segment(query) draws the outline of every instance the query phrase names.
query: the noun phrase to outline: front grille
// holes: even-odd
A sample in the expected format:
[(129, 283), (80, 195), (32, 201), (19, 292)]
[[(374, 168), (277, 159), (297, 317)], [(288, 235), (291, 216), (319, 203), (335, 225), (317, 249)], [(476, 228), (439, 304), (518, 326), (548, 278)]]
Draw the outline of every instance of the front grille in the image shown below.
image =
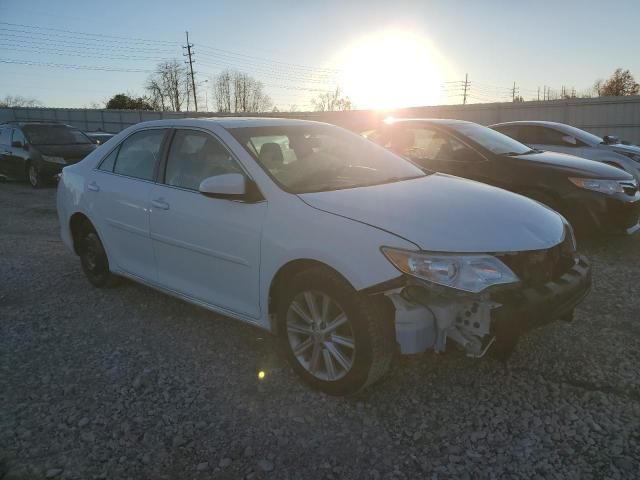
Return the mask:
[(638, 191), (638, 184), (636, 180), (631, 180), (629, 181), (620, 181), (618, 182), (619, 184), (622, 188), (625, 194), (629, 195), (630, 196), (635, 196), (635, 195)]
[(525, 287), (531, 287), (540, 286), (550, 281), (556, 280), (569, 270), (575, 265), (576, 252), (569, 232), (566, 232), (563, 242), (549, 249), (500, 254), (498, 256), (520, 279)]

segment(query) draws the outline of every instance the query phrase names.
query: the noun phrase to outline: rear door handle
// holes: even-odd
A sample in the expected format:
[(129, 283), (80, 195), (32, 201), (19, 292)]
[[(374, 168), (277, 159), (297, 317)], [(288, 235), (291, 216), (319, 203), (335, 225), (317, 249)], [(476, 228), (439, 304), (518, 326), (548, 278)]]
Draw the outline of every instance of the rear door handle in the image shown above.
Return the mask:
[(87, 185), (88, 190), (98, 192), (100, 189), (99, 185), (94, 181)]
[(154, 207), (165, 210), (169, 210), (170, 206), (170, 205), (161, 198), (157, 198), (159, 199), (155, 199), (151, 202)]

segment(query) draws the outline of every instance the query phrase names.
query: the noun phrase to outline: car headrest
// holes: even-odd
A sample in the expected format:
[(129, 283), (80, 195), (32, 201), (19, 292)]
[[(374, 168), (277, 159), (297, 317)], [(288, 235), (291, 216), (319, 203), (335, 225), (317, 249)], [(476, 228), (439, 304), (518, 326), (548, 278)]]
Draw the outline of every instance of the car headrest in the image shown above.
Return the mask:
[(267, 169), (276, 168), (284, 164), (284, 157), (280, 145), (276, 143), (270, 142), (262, 145), (259, 154), (259, 160)]

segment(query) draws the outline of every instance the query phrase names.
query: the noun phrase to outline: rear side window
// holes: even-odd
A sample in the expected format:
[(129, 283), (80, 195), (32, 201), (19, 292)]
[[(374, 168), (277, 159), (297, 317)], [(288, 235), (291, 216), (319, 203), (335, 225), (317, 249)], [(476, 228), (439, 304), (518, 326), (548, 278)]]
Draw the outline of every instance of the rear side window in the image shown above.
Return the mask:
[(206, 133), (193, 130), (178, 130), (173, 138), (169, 152), (165, 175), (165, 184), (193, 190), (198, 190), (201, 182), (208, 177), (231, 173), (244, 173), (224, 146), (214, 137)]
[(119, 151), (119, 147), (118, 147), (112, 151), (101, 163), (99, 167), (99, 170), (107, 171), (109, 172), (113, 172), (114, 167), (117, 156)]
[(13, 129), (12, 143), (13, 142), (19, 142), (23, 144), (23, 146), (26, 142), (25, 136), (23, 134), (19, 129)]
[(11, 136), (12, 128), (8, 127), (2, 127), (4, 128), (0, 128), (0, 144), (7, 146), (11, 146)]
[(166, 129), (144, 130), (133, 134), (124, 141), (119, 148), (115, 161), (114, 172), (123, 175), (146, 180), (153, 180), (156, 166), (159, 160), (162, 143), (165, 135)]

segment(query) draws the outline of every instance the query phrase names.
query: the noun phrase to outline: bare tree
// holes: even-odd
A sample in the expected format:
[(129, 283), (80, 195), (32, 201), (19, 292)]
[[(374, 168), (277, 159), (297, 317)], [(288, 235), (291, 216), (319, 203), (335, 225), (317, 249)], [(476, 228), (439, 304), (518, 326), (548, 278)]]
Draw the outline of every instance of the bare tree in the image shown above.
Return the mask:
[(14, 96), (8, 95), (4, 97), (4, 99), (0, 100), (0, 108), (26, 107), (41, 107), (43, 106), (41, 102), (33, 98), (29, 98), (20, 96)]
[(348, 96), (343, 97), (340, 87), (338, 85), (334, 91), (329, 91), (321, 94), (311, 101), (315, 111), (348, 111), (353, 109), (352, 103)]
[(637, 95), (640, 91), (640, 84), (636, 82), (633, 76), (628, 69), (624, 70), (618, 67), (608, 80), (597, 80), (594, 85), (594, 91), (600, 96), (618, 96)]
[(263, 84), (247, 74), (237, 71), (226, 70), (220, 73), (216, 78), (213, 85), (213, 93), (218, 111), (224, 113), (237, 113), (262, 112), (267, 111), (271, 108), (273, 104), (270, 98), (264, 91)]
[(187, 99), (188, 91), (188, 77), (186, 67), (176, 59), (160, 63), (155, 71), (148, 79), (145, 87), (148, 93), (150, 102), (155, 110), (170, 111), (181, 111), (183, 105)]

